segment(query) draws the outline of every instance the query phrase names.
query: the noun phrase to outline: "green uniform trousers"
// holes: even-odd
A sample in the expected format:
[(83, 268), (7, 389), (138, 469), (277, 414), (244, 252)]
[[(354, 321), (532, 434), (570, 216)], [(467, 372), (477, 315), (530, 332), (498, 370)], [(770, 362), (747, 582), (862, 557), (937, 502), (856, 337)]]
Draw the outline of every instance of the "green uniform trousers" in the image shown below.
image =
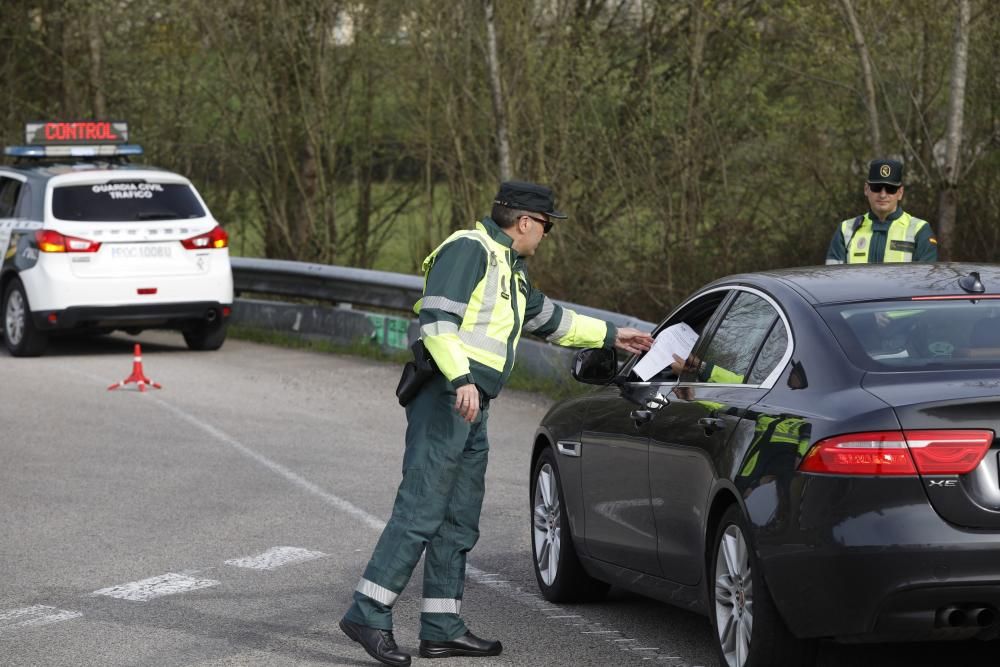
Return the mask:
[(349, 621), (380, 629), (392, 630), (391, 607), (408, 582), (419, 559), (424, 553), (424, 572), (420, 638), (435, 641), (448, 641), (464, 635), (467, 630), (459, 615), (465, 580), (466, 555), (477, 542), (488, 455), (487, 429), (488, 405), (484, 407), (471, 425), (455, 411), (456, 392), (447, 380), (439, 373), (429, 381), (406, 407), (408, 421), (402, 478), (391, 515), (354, 594), (354, 602), (344, 617)]

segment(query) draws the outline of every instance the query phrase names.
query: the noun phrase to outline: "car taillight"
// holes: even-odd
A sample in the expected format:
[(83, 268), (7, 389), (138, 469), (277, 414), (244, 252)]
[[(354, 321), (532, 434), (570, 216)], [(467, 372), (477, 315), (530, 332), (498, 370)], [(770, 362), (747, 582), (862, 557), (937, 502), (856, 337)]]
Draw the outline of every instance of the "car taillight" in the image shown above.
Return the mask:
[(841, 435), (821, 440), (814, 445), (798, 467), (805, 472), (844, 475), (958, 475), (968, 473), (979, 465), (993, 441), (993, 432), (984, 430), (909, 430), (901, 431), (869, 432)]
[(919, 473), (933, 475), (958, 475), (968, 473), (977, 467), (992, 444), (994, 436), (993, 431), (983, 430), (913, 430), (903, 432)]
[(75, 252), (97, 252), (101, 245), (101, 243), (75, 237), (64, 235), (52, 230), (38, 230), (35, 234), (37, 244), (40, 251), (50, 253)]
[(221, 226), (217, 226), (208, 232), (188, 239), (181, 240), (182, 246), (190, 250), (194, 250), (214, 248), (224, 248), (228, 247), (228, 234)]

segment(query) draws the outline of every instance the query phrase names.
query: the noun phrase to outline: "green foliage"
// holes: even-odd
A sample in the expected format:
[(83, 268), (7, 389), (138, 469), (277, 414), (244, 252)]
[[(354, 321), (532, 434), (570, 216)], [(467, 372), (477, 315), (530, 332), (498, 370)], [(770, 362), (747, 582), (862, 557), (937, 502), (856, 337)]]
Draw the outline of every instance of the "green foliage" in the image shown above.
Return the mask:
[[(449, 233), (487, 213), (498, 182), (496, 121), (487, 70), (483, 3), (428, 0), (320, 0), (221, 2), (130, 0), (9, 0), (0, 4), (0, 37), (7, 47), (0, 69), (5, 84), (0, 131), (9, 144), (19, 141), (25, 120), (103, 116), (128, 119), (150, 162), (185, 173), (197, 184), (214, 213), (230, 229), (234, 253), (363, 266), (413, 274), (423, 256)], [(742, 271), (821, 263), (837, 222), (861, 212), (864, 165), (873, 156), (859, 55), (842, 9), (846, 2), (659, 0), (513, 0), (495, 3), (500, 76), (515, 176), (551, 184), (572, 219), (559, 225), (530, 264), (534, 281), (552, 296), (654, 319), (704, 281)], [(916, 0), (887, 7), (873, 0), (850, 0), (871, 54), (883, 151), (907, 161), (906, 208), (935, 224), (945, 177), (942, 159), (949, 110), (957, 2)], [(973, 0), (956, 233), (943, 241), (955, 259), (990, 261), (999, 259), (997, 123), (1000, 82), (993, 65), (1000, 31), (1000, 3)]]
[[(375, 361), (387, 362), (400, 366), (411, 358), (410, 352), (388, 352), (364, 339), (348, 345), (338, 344), (324, 338), (264, 330), (243, 326), (230, 326), (228, 335), (236, 339), (294, 349), (304, 349), (316, 352), (354, 356)], [(586, 393), (591, 387), (574, 382), (568, 375), (562, 380), (539, 377), (529, 370), (516, 364), (506, 386), (511, 389), (541, 394), (552, 399), (559, 399)]]

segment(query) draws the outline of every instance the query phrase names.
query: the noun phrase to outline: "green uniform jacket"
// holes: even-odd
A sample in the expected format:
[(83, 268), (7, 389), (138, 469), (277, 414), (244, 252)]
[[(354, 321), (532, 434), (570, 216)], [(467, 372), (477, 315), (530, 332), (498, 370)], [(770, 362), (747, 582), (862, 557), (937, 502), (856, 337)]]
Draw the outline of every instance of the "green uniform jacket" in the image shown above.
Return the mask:
[[(425, 282), (423, 297), (414, 307), (419, 316), (421, 338), (441, 371), (455, 388), (474, 382), (490, 398), (497, 395), (509, 376), (514, 362), (516, 346), (523, 331), (567, 347), (613, 347), (617, 332), (615, 325), (561, 307), (532, 286), (527, 276), (524, 261), (512, 248), (512, 240), (490, 217), (476, 224), (476, 231), (456, 232), (424, 260)], [(484, 303), (494, 303), (492, 313), (482, 313)]]
[[(886, 245), (890, 226), (904, 215), (902, 207), (897, 207), (896, 211), (889, 215), (884, 222), (879, 221), (871, 212), (866, 213), (862, 219), (861, 224), (853, 235), (859, 238), (870, 233), (867, 258), (863, 261), (855, 258), (853, 262), (848, 261), (844, 231), (845, 225), (853, 230), (853, 219), (840, 224), (835, 231), (826, 255), (826, 264), (863, 263), (883, 263), (886, 252)], [(917, 231), (914, 240), (912, 262), (937, 262), (937, 243), (930, 225), (924, 221), (917, 221), (923, 223)]]

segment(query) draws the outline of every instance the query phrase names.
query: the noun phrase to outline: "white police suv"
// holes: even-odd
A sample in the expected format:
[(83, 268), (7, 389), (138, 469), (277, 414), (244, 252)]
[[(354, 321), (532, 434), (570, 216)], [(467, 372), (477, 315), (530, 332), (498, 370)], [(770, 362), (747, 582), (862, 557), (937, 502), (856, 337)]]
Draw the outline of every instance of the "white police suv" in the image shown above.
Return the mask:
[(5, 154), (15, 159), (12, 166), (0, 166), (0, 321), (5, 344), (13, 356), (36, 356), (43, 353), (50, 335), (68, 331), (109, 332), (119, 328), (133, 334), (148, 328), (179, 329), (191, 350), (214, 350), (223, 345), (233, 300), (233, 283), (228, 250), (228, 237), (188, 179), (169, 171), (130, 164), (129, 158), (143, 153), (139, 146), (127, 143), (128, 130), (126, 122), (30, 122), (26, 127), (26, 146), (6, 147)]

